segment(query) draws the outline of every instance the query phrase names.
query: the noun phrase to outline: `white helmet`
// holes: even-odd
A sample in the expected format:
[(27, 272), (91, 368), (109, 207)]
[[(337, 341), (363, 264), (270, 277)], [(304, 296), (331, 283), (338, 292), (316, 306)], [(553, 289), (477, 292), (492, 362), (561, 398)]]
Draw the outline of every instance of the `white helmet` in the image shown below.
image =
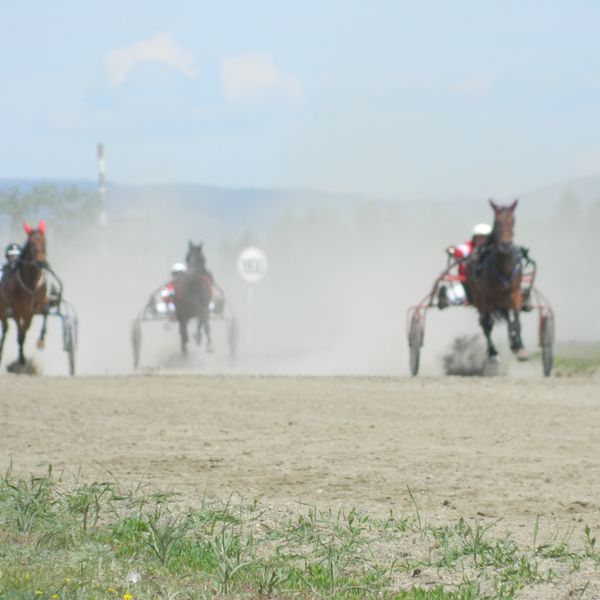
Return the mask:
[(491, 226), (485, 223), (478, 223), (474, 228), (472, 234), (473, 237), (478, 236), (487, 236), (491, 234), (492, 230)]
[(173, 275), (177, 274), (181, 274), (187, 272), (187, 268), (185, 264), (181, 262), (178, 262), (173, 265), (171, 272)]
[(6, 247), (5, 254), (6, 259), (9, 260), (16, 258), (21, 255), (21, 250), (19, 246), (15, 243), (11, 243)]

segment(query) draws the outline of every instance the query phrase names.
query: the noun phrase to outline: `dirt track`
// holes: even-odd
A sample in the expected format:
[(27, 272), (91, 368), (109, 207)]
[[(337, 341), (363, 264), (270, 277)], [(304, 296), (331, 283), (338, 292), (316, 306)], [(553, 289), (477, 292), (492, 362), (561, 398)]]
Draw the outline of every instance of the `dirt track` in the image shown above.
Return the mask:
[(288, 378), (150, 375), (146, 376), (62, 379), (7, 376), (0, 377), (0, 467), (6, 468), (12, 458), (15, 472), (26, 474), (48, 463), (74, 474), (80, 466), (86, 478), (107, 478), (106, 470), (127, 483), (147, 480), (160, 487), (191, 493), (224, 494), (234, 490), (248, 497), (262, 496), (269, 504), (284, 505), (302, 499), (325, 505), (353, 505), (372, 512), (409, 511), (408, 485), (431, 518), (455, 519), (460, 516), (502, 517), (507, 527), (518, 534), (520, 526), (529, 538), (537, 514), (546, 531), (586, 523), (596, 530), (600, 527), (600, 383), (599, 379), (545, 380), (471, 379)]

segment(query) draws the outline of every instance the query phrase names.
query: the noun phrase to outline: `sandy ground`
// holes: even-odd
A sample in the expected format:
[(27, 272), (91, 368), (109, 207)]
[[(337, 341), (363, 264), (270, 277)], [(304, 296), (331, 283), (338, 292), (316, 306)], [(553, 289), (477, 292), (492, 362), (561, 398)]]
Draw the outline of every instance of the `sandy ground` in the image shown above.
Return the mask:
[[(184, 493), (190, 503), (205, 494), (223, 498), (236, 491), (247, 500), (261, 497), (263, 509), (288, 514), (307, 510), (298, 500), (323, 508), (356, 507), (373, 515), (414, 514), (407, 489), (411, 489), (420, 507), (422, 520), (443, 525), (463, 517), (494, 525), (496, 535), (507, 533), (526, 547), (532, 542), (536, 518), (540, 515), (538, 543), (563, 540), (580, 545), (585, 524), (596, 534), (600, 529), (600, 379), (287, 377), (167, 375), (154, 374), (136, 376), (57, 378), (5, 375), (0, 378), (0, 469), (12, 465), (16, 475), (43, 472), (49, 463), (68, 479), (80, 470), (86, 480), (108, 480), (113, 476), (126, 485), (146, 482), (156, 487)], [(582, 597), (600, 597), (600, 572), (588, 566), (556, 582), (523, 590), (519, 597), (530, 600)], [(431, 585), (441, 583), (445, 576), (431, 572)]]
[(528, 537), (538, 514), (547, 531), (583, 522), (600, 529), (600, 383), (599, 379), (543, 380), (480, 379), (332, 378), (197, 376), (165, 376), (159, 375), (81, 378), (31, 378), (12, 376), (0, 377), (0, 467), (6, 468), (12, 460), (15, 473), (27, 474), (51, 463), (55, 469), (75, 473), (80, 467), (85, 477), (106, 480), (108, 471), (123, 482), (148, 481), (157, 486), (193, 494), (223, 495), (233, 491), (275, 504), (294, 503), (301, 499), (325, 505), (356, 506), (371, 512), (410, 511), (407, 485), (431, 518), (453, 519), (460, 516), (501, 517), (509, 529), (526, 528)]

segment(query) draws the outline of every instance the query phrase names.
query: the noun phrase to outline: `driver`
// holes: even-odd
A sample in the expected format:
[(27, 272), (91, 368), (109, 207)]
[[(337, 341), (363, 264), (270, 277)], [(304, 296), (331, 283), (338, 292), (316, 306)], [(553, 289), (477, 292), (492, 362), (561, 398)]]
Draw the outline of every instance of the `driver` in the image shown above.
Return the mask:
[(471, 239), (463, 243), (456, 246), (449, 246), (446, 251), (450, 259), (456, 261), (461, 260), (457, 268), (461, 281), (449, 286), (440, 286), (438, 293), (438, 306), (440, 310), (452, 305), (463, 305), (467, 299), (467, 292), (464, 283), (466, 275), (466, 258), (470, 256), (474, 250), (483, 246), (487, 243), (492, 232), (491, 226), (485, 223), (479, 223), (473, 228)]
[(176, 262), (171, 269), (171, 281), (164, 285), (160, 291), (160, 297), (155, 306), (157, 314), (175, 314), (175, 298), (179, 291), (180, 283), (187, 270), (187, 268), (185, 264), (181, 262)]
[(0, 268), (0, 281), (2, 278), (4, 273), (15, 268), (19, 257), (21, 253), (21, 249), (19, 245), (15, 243), (10, 243), (5, 250), (5, 257), (6, 261), (4, 265)]

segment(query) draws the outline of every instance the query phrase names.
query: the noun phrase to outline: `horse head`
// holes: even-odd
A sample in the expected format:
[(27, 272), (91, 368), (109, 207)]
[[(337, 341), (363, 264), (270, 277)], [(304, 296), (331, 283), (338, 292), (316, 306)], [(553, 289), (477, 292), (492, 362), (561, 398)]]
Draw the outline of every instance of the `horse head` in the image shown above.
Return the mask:
[(193, 244), (193, 242), (189, 241), (188, 251), (186, 257), (186, 262), (190, 271), (195, 272), (201, 271), (201, 272), (205, 271), (206, 267), (206, 260), (205, 256), (203, 252), (203, 244), (201, 243), (197, 245)]
[(513, 203), (507, 206), (502, 206), (498, 205), (490, 198), (489, 202), (495, 214), (493, 230), (491, 235), (493, 243), (501, 254), (511, 254), (513, 246), (513, 234), (515, 221), (514, 212), (518, 203), (518, 199), (515, 199)]
[(28, 238), (22, 252), (22, 256), (24, 260), (34, 262), (40, 268), (46, 266), (46, 241), (45, 237), (46, 227), (45, 221), (41, 220), (38, 224), (37, 228), (33, 229), (25, 222), (23, 226)]

